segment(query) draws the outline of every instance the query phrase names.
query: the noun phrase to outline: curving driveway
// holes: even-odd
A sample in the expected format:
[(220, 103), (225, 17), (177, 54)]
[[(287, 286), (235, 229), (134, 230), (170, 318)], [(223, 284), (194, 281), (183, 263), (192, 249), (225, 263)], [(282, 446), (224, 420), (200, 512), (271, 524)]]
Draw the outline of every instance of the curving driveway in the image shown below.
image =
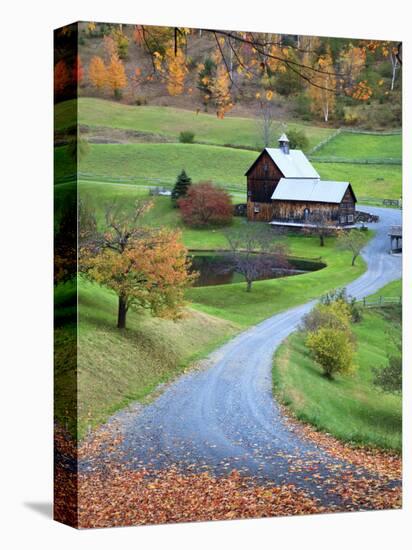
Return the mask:
[[(282, 414), (272, 394), (271, 366), (273, 353), (282, 340), (298, 327), (303, 315), (313, 307), (313, 301), (275, 315), (239, 335), (209, 356), (206, 367), (183, 376), (174, 383), (155, 401), (146, 407), (125, 410), (113, 417), (120, 422), (124, 437), (121, 451), (124, 459), (133, 467), (160, 468), (174, 464), (195, 471), (208, 468), (217, 474), (227, 473), (235, 468), (258, 479), (278, 484), (292, 483), (319, 498), (324, 504), (334, 502), (324, 483), (330, 487), (335, 477), (341, 476), (342, 468), (350, 470), (355, 467), (337, 460), (294, 432), (282, 418)], [(401, 257), (391, 256), (388, 252), (389, 246), (388, 229), (391, 224), (401, 224), (401, 212), (389, 209), (362, 207), (380, 216), (380, 222), (372, 227), (378, 232), (362, 253), (368, 265), (367, 271), (347, 287), (349, 293), (359, 298), (375, 292), (387, 283), (401, 276)]]

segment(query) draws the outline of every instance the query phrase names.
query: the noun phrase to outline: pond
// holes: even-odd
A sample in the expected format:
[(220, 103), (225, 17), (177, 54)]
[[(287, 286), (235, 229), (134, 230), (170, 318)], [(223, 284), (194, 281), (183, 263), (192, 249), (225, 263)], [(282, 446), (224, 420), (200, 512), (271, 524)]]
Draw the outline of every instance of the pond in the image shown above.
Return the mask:
[[(199, 275), (194, 283), (194, 287), (198, 287), (227, 284), (245, 282), (244, 276), (236, 271), (236, 263), (232, 256), (224, 252), (208, 252), (190, 251), (190, 256), (192, 260), (192, 271), (196, 271)], [(277, 259), (273, 256), (273, 261), (256, 280), (264, 280), (297, 275), (322, 269), (327, 265), (319, 260), (309, 260), (292, 257), (287, 257), (287, 267), (279, 264)]]

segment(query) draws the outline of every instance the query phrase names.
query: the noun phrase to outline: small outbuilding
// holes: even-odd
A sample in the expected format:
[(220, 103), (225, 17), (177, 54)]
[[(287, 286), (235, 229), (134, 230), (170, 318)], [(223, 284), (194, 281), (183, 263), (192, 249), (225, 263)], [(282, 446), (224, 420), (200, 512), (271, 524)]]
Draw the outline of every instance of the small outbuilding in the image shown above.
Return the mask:
[(310, 226), (314, 221), (318, 224), (320, 219), (329, 225), (339, 226), (350, 226), (354, 224), (357, 199), (349, 182), (341, 182), (320, 180), (320, 176), (302, 151), (290, 149), (288, 137), (284, 133), (279, 139), (279, 149), (265, 148), (251, 166), (246, 173), (247, 181), (247, 216), (249, 220), (270, 222), (277, 225), (294, 226)]

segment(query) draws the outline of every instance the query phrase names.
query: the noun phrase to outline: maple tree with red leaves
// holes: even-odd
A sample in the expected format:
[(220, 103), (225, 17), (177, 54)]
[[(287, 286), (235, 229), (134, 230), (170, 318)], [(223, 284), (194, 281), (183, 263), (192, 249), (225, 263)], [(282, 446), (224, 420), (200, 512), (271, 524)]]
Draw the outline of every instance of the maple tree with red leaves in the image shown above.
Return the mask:
[(64, 60), (61, 60), (56, 63), (54, 70), (54, 89), (56, 95), (64, 93), (65, 89), (72, 83), (71, 73)]
[(190, 186), (185, 197), (178, 200), (177, 203), (180, 209), (183, 221), (187, 225), (194, 227), (223, 226), (231, 223), (233, 216), (233, 209), (230, 196), (226, 191), (215, 186), (209, 182), (201, 182)]

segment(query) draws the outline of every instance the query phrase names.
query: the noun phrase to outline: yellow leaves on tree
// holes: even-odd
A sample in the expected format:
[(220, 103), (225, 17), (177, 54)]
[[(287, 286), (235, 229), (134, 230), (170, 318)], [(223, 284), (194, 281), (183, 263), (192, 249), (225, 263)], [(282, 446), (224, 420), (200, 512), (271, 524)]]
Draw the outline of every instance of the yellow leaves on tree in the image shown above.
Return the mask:
[(230, 78), (226, 68), (222, 63), (217, 68), (215, 77), (210, 87), (217, 110), (217, 116), (219, 119), (223, 119), (225, 115), (233, 106), (230, 90)]
[(341, 72), (346, 73), (351, 81), (355, 81), (358, 77), (365, 65), (366, 59), (366, 51), (364, 47), (355, 47), (351, 45), (347, 50), (343, 52), (340, 58)]
[(189, 264), (187, 257), (187, 250), (182, 243), (180, 232), (167, 230), (151, 231), (147, 230), (140, 236), (128, 242), (127, 247), (121, 251), (110, 248), (103, 248), (97, 255), (93, 255), (86, 260), (88, 268), (87, 273), (91, 279), (113, 290), (119, 297), (119, 328), (125, 328), (126, 316), (129, 307), (136, 306), (148, 309), (156, 316), (171, 318), (176, 318), (180, 315), (183, 304), (184, 290), (193, 281), (193, 276), (188, 272)]
[(368, 100), (372, 94), (372, 89), (365, 80), (355, 83), (366, 63), (366, 47), (356, 47), (350, 46), (347, 50), (343, 52), (340, 58), (341, 70), (346, 76), (346, 93), (356, 99), (362, 101)]
[(312, 354), (315, 361), (321, 365), (326, 376), (331, 378), (336, 373), (348, 373), (352, 371), (354, 366), (353, 364), (354, 346), (346, 332), (334, 328), (322, 327), (318, 331), (309, 333), (306, 339), (306, 344)]
[(119, 94), (121, 90), (127, 86), (127, 78), (124, 66), (122, 62), (116, 54), (113, 54), (107, 68), (102, 58), (98, 56), (94, 56), (90, 61), (88, 74), (91, 82), (96, 88), (101, 89), (108, 87), (112, 90), (115, 96)]
[(166, 48), (165, 60), (167, 69), (167, 89), (169, 94), (174, 96), (183, 94), (185, 78), (188, 71), (186, 64), (186, 59), (183, 51), (181, 48), (177, 48), (176, 54), (173, 47)]
[(107, 81), (108, 85), (112, 90), (115, 96), (119, 94), (121, 90), (127, 86), (127, 78), (124, 66), (122, 62), (117, 55), (112, 55), (109, 65), (107, 69)]
[(351, 92), (351, 96), (355, 99), (362, 101), (366, 101), (371, 97), (373, 93), (372, 89), (368, 84), (366, 80), (365, 80), (358, 82)]
[(336, 300), (329, 304), (318, 304), (306, 318), (306, 324), (309, 328), (305, 342), (314, 359), (322, 368), (327, 377), (332, 378), (334, 374), (342, 373), (340, 374), (350, 373), (354, 368), (355, 339), (351, 330), (350, 322), (351, 316), (349, 306), (342, 300)]
[(336, 89), (336, 79), (331, 54), (327, 53), (320, 56), (315, 66), (318, 72), (314, 72), (311, 76), (312, 85), (310, 85), (308, 90), (311, 101), (311, 111), (320, 115), (321, 115), (325, 122), (328, 122), (330, 115), (334, 111), (336, 99), (335, 95)]
[(89, 66), (88, 75), (91, 82), (97, 89), (103, 89), (107, 85), (107, 81), (108, 77), (106, 67), (102, 58), (98, 56), (94, 56), (91, 60)]

